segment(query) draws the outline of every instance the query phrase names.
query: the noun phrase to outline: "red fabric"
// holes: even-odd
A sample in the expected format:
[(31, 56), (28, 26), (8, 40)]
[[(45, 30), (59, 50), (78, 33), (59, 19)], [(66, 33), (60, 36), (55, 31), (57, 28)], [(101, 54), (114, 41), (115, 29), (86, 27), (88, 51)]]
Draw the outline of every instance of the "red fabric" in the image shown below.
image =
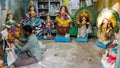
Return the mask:
[(108, 62), (112, 64), (113, 64), (116, 59), (116, 55), (114, 55), (111, 53), (109, 53)]

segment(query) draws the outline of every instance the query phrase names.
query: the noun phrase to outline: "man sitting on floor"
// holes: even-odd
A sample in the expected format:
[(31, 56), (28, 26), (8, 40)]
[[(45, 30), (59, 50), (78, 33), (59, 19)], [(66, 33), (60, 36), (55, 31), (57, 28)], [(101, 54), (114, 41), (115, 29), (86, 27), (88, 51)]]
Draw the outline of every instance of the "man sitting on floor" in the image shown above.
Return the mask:
[(16, 60), (14, 64), (15, 66), (16, 67), (23, 66), (35, 63), (39, 62), (41, 57), (41, 48), (38, 43), (39, 42), (36, 36), (37, 35), (32, 34), (32, 29), (30, 25), (26, 25), (22, 28), (23, 30), (22, 29), (24, 36), (25, 34), (25, 38), (26, 36), (28, 40), (27, 41), (24, 45), (22, 45), (19, 38), (15, 36), (17, 40), (16, 40), (14, 44), (18, 49), (22, 51), (23, 52), (18, 55), (18, 59)]

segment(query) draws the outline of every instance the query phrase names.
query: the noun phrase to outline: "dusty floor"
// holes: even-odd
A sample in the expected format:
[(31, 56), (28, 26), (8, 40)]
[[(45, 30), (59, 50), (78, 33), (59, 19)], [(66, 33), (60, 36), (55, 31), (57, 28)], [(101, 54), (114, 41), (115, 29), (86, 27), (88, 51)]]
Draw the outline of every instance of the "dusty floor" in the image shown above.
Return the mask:
[(104, 49), (101, 48), (96, 46), (95, 44), (96, 38), (91, 38), (90, 37), (89, 42), (85, 43), (77, 42), (76, 43), (75, 38), (72, 38), (72, 41), (70, 43), (60, 42), (56, 42), (53, 40), (41, 40), (42, 42), (46, 44), (46, 46), (47, 50), (44, 52), (42, 60), (42, 64), (45, 66), (39, 67), (41, 66), (37, 64), (33, 64), (26, 67), (19, 67), (22, 68), (101, 68), (100, 57), (99, 53)]

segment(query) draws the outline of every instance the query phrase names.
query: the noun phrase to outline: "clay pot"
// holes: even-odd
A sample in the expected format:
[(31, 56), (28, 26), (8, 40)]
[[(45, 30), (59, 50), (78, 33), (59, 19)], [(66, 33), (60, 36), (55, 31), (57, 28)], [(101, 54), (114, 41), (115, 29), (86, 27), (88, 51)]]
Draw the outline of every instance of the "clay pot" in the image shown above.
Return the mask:
[(65, 26), (61, 25), (57, 25), (57, 28), (58, 34), (63, 36), (67, 33), (69, 33), (69, 30), (70, 26), (69, 25)]

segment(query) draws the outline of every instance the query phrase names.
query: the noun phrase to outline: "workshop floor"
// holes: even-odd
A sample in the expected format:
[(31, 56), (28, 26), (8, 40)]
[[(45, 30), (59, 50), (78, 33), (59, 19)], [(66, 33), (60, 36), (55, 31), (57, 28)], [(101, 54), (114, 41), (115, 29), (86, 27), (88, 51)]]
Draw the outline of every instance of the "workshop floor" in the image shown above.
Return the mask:
[(95, 44), (96, 38), (90, 38), (88, 42), (86, 43), (76, 42), (74, 37), (73, 39), (72, 37), (72, 41), (70, 43), (60, 42), (56, 42), (53, 40), (41, 40), (42, 42), (46, 44), (46, 48), (47, 48), (42, 57), (42, 60), (40, 64), (38, 63), (27, 66), (21, 67), (19, 68), (101, 68), (100, 54), (104, 49), (101, 48), (96, 46)]

